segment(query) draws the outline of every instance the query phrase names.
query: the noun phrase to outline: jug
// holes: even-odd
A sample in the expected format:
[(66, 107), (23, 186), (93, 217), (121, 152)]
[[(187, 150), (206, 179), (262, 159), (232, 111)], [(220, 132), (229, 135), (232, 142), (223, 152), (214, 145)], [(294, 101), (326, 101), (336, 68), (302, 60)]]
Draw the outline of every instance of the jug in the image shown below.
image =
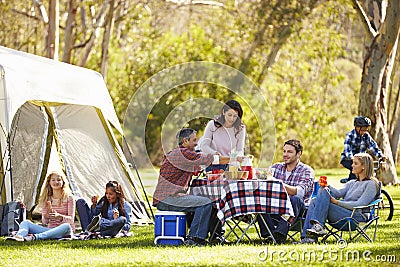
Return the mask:
[(241, 165), (241, 170), (243, 171), (247, 171), (249, 172), (248, 177), (247, 179), (249, 180), (253, 179), (253, 167), (252, 163), (254, 156), (252, 155), (248, 155), (244, 157), (242, 162)]

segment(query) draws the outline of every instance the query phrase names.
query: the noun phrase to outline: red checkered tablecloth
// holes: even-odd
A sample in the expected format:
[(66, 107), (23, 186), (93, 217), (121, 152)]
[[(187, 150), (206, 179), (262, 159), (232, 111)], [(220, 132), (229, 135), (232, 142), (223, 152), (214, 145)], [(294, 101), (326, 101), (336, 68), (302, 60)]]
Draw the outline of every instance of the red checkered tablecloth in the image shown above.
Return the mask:
[(194, 179), (191, 185), (190, 194), (207, 197), (215, 201), (218, 212), (217, 215), (222, 223), (234, 217), (251, 213), (259, 213), (280, 214), (288, 217), (288, 221), (291, 222), (294, 216), (293, 209), (288, 195), (281, 181), (277, 180), (272, 181), (260, 180), (219, 180), (211, 182), (204, 179)]

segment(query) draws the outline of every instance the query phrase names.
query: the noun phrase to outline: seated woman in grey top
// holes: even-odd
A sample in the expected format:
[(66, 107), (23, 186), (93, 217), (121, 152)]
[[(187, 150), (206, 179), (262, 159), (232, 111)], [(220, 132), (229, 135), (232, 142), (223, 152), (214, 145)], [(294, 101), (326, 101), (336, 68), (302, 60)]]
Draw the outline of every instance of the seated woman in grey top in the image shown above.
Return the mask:
[[(326, 234), (324, 227), (327, 219), (330, 222), (336, 222), (345, 217), (351, 216), (354, 207), (367, 205), (375, 199), (379, 192), (379, 181), (374, 177), (373, 166), (373, 159), (368, 153), (359, 153), (354, 156), (352, 172), (357, 176), (357, 180), (352, 180), (346, 183), (344, 188), (338, 190), (331, 186), (323, 187), (319, 190), (317, 197), (311, 201), (307, 214), (301, 237), (301, 243), (312, 243), (317, 242), (317, 238)], [(359, 221), (365, 221), (368, 219), (362, 212), (356, 212), (352, 217)]]

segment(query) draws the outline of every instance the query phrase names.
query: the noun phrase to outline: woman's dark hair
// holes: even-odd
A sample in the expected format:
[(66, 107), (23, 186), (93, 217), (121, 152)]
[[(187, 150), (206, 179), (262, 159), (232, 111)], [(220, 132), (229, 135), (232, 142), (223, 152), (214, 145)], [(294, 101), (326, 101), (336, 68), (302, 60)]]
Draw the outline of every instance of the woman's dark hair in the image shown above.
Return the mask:
[[(122, 189), (122, 186), (116, 181), (109, 181), (106, 185), (106, 189), (110, 188), (116, 193), (117, 197), (119, 215), (122, 216), (127, 216), (125, 215), (124, 206), (125, 198), (124, 193)], [(103, 204), (101, 208), (101, 213), (103, 218), (108, 218), (108, 208), (110, 203), (109, 202), (106, 196), (102, 196), (103, 202)]]
[(228, 100), (224, 105), (221, 111), (221, 114), (217, 116), (214, 120), (214, 125), (218, 128), (222, 126), (225, 122), (225, 120), (224, 113), (231, 109), (232, 109), (238, 112), (238, 117), (234, 123), (233, 125), (235, 129), (235, 136), (244, 126), (242, 120), (243, 112), (242, 108), (239, 102), (235, 100)]

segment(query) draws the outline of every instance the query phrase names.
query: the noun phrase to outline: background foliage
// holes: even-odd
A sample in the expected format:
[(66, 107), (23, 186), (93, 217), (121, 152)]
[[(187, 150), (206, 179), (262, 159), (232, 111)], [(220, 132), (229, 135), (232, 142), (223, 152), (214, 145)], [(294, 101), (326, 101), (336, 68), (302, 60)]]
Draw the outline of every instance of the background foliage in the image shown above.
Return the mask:
[[(338, 167), (345, 133), (352, 129), (352, 119), (357, 110), (363, 47), (363, 32), (349, 1), (294, 1), (282, 0), (260, 1), (220, 1), (216, 2), (168, 1), (115, 0), (115, 18), (112, 36), (108, 49), (108, 67), (105, 79), (118, 115), (122, 122), (129, 103), (136, 90), (148, 79), (164, 69), (178, 64), (195, 61), (208, 61), (229, 65), (241, 71), (258, 85), (261, 93), (265, 96), (273, 113), (276, 135), (275, 146), (275, 160), (281, 160), (281, 147), (284, 141), (290, 138), (297, 138), (302, 141), (305, 148), (302, 160), (314, 167)], [(0, 4), (2, 16), (0, 20), (0, 45), (40, 55), (45, 55), (46, 24), (35, 1), (19, 1), (2, 0)], [(159, 164), (163, 153), (160, 133), (166, 116), (180, 103), (190, 98), (207, 97), (225, 101), (234, 98), (241, 99), (225, 88), (207, 84), (189, 84), (170, 91), (156, 102), (146, 126), (146, 146), (153, 163)], [(100, 12), (110, 1), (77, 1), (78, 9), (73, 31), (74, 43), (71, 55), (71, 63), (78, 64), (90, 37), (96, 33), (96, 21)], [(260, 152), (261, 139), (256, 120), (252, 119), (251, 101), (244, 104), (244, 121), (248, 130), (247, 152), (257, 156)], [(102, 58), (101, 39), (106, 25), (101, 25), (94, 45), (83, 66), (99, 71)], [(72, 1), (60, 0), (60, 40), (64, 38), (68, 8)], [(190, 121), (189, 125), (201, 133), (207, 121), (204, 117)], [(139, 166), (143, 167), (139, 154), (145, 151), (135, 151)], [(61, 41), (59, 55), (62, 59), (64, 45)], [(42, 0), (42, 7), (48, 7), (48, 0)], [(136, 135), (129, 128), (127, 134)]]

